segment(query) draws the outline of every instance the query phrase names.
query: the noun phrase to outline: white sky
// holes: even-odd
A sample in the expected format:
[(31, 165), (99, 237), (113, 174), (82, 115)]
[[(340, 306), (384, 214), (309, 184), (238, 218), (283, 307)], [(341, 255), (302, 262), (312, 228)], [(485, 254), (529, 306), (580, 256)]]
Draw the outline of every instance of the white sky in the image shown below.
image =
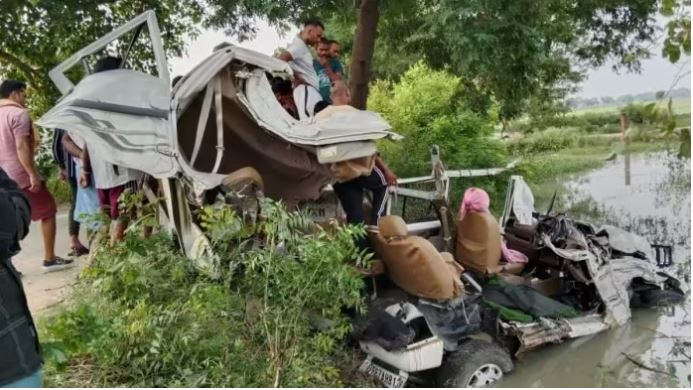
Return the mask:
[(205, 30), (194, 40), (186, 42), (187, 51), (187, 55), (168, 60), (172, 70), (171, 74), (173, 79), (173, 77), (187, 73), (196, 65), (212, 53), (212, 49), (218, 44), (225, 41), (266, 54), (272, 55), (277, 47), (284, 47), (292, 40), (294, 35), (298, 33), (298, 29), (293, 28), (287, 32), (282, 36), (273, 28), (268, 25), (263, 19), (258, 22), (258, 32), (254, 40), (239, 43), (235, 38), (226, 36), (222, 30)]
[[(652, 58), (642, 62), (642, 72), (638, 74), (626, 73), (618, 74), (612, 71), (610, 64), (588, 72), (588, 78), (583, 82), (581, 90), (576, 95), (583, 97), (619, 96), (625, 94), (636, 94), (653, 91), (669, 89), (676, 78), (679, 71), (683, 66), (683, 72), (690, 71), (691, 67), (690, 58), (686, 57), (681, 59), (678, 64), (671, 64), (659, 54), (659, 50), (655, 50)], [(187, 55), (169, 60), (172, 70), (172, 76), (184, 74), (190, 70), (198, 63), (211, 54), (213, 47), (224, 41), (239, 44), (234, 38), (229, 38), (221, 31), (205, 30), (195, 40), (187, 42)], [(257, 37), (250, 41), (243, 42), (241, 46), (271, 55), (276, 48), (286, 46), (298, 30), (294, 28), (282, 35), (264, 21), (259, 21)], [(691, 79), (689, 74), (678, 82), (677, 87), (690, 87)]]
[(642, 62), (642, 70), (641, 74), (628, 73), (616, 74), (612, 69), (610, 64), (588, 71), (588, 78), (583, 82), (581, 90), (575, 95), (589, 98), (593, 97), (610, 96), (615, 97), (626, 94), (636, 94), (661, 90), (668, 90), (677, 78), (688, 71), (688, 75), (679, 80), (675, 88), (690, 87), (691, 83), (690, 71), (691, 67), (690, 57), (682, 57), (677, 64), (672, 64), (656, 52), (651, 59)]

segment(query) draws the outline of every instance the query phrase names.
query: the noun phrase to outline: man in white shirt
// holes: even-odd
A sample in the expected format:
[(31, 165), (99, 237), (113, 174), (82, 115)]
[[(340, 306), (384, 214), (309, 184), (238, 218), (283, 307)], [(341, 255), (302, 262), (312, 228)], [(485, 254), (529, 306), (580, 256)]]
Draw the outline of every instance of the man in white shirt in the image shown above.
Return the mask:
[(309, 46), (315, 47), (319, 42), (323, 35), (324, 31), (324, 26), (322, 22), (318, 20), (308, 20), (303, 24), (303, 28), (290, 44), (286, 51), (282, 52), (279, 56), (280, 59), (289, 63), (294, 73), (294, 87), (293, 94), (294, 100), (300, 119), (303, 120), (313, 116), (315, 104), (323, 100), (319, 92), (319, 85), (318, 76), (313, 66), (313, 59)]

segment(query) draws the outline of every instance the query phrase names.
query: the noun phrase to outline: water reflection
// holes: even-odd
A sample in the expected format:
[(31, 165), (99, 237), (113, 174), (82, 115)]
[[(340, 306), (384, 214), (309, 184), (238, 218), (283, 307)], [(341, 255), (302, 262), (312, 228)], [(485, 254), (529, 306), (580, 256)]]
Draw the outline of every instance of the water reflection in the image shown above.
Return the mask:
[(630, 186), (631, 180), (631, 168), (630, 170), (631, 162), (631, 157), (630, 152), (628, 148), (628, 144), (626, 142), (624, 150), (624, 158), (625, 184), (626, 186)]
[[(665, 152), (640, 155), (624, 155), (600, 169), (575, 179), (564, 185), (555, 208), (577, 219), (588, 221), (597, 225), (606, 224), (617, 225), (648, 238), (651, 242), (674, 245), (674, 266), (667, 271), (677, 276), (682, 282), (684, 290), (688, 292), (685, 305), (663, 310), (634, 310), (632, 320), (626, 325), (594, 336), (544, 348), (524, 356), (517, 364), (516, 371), (499, 385), (515, 387), (543, 386), (550, 387), (641, 387), (645, 386), (668, 387), (690, 387), (690, 359), (691, 339), (690, 318), (691, 226), (690, 161)], [(546, 205), (536, 205), (539, 210), (545, 209)]]

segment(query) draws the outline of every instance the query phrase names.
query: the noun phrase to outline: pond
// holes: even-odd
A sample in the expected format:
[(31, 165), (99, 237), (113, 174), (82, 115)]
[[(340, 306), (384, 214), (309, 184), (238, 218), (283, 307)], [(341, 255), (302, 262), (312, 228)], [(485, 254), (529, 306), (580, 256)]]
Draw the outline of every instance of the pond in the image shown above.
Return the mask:
[[(576, 178), (557, 188), (559, 194), (553, 211), (565, 212), (573, 218), (590, 222), (596, 225), (608, 224), (617, 225), (646, 237), (653, 243), (674, 245), (674, 263), (667, 271), (680, 279), (687, 294), (685, 304), (671, 308), (655, 310), (634, 310), (632, 320), (626, 325), (591, 336), (545, 347), (522, 356), (516, 363), (515, 372), (499, 383), (499, 387), (691, 387), (691, 329), (690, 324), (691, 224), (690, 161), (665, 152), (619, 156), (602, 168)], [(537, 204), (537, 210), (546, 211), (548, 204)]]

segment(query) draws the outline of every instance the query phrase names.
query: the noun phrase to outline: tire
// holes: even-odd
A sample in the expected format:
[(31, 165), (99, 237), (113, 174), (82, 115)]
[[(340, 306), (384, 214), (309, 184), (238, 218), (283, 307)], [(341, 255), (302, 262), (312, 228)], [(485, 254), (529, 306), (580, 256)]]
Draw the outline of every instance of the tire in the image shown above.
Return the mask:
[(684, 296), (681, 292), (671, 289), (663, 289), (656, 288), (648, 290), (642, 291), (638, 293), (638, 303), (643, 307), (668, 307), (680, 303), (684, 301)]
[(437, 370), (436, 381), (438, 386), (455, 388), (464, 387), (484, 387), (498, 381), (507, 373), (513, 371), (514, 365), (508, 352), (496, 343), (473, 339), (463, 343), (459, 350), (445, 357), (442, 366)]

